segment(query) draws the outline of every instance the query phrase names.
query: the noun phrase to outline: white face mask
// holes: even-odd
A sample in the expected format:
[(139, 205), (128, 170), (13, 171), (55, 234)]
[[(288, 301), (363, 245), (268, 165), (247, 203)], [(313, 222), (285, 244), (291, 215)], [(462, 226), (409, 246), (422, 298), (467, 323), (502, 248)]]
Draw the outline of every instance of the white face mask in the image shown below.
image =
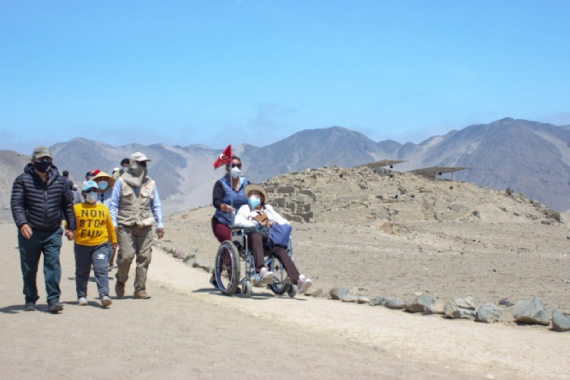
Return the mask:
[(96, 203), (97, 201), (98, 194), (95, 192), (90, 192), (86, 194), (86, 202), (91, 203)]
[(230, 172), (233, 179), (234, 178), (238, 178), (241, 173), (241, 170), (237, 167), (233, 167)]

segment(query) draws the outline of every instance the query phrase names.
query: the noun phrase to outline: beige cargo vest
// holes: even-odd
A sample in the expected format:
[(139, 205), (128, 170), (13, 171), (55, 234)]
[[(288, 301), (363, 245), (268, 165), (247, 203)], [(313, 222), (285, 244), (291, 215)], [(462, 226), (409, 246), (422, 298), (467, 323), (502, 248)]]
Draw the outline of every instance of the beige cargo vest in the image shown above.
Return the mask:
[(121, 187), (121, 196), (118, 208), (117, 222), (121, 225), (128, 226), (133, 226), (146, 227), (155, 225), (155, 220), (151, 208), (151, 204), (154, 197), (155, 182), (151, 178), (146, 177), (139, 192), (138, 196), (131, 185), (127, 184), (122, 177), (118, 177)]

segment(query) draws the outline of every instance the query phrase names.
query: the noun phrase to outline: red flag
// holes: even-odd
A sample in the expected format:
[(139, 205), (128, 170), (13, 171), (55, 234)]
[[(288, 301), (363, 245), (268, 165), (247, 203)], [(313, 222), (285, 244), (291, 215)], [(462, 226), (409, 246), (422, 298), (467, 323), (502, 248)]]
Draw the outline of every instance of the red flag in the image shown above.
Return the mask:
[(231, 145), (228, 145), (213, 164), (214, 168), (215, 169), (216, 169), (224, 165), (231, 163), (232, 158)]

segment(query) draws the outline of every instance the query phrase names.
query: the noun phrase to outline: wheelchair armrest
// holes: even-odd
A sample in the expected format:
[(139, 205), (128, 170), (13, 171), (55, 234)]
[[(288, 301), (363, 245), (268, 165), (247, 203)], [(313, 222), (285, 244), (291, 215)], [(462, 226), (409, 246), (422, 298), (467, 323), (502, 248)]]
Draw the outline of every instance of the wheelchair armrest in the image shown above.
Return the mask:
[(242, 230), (244, 233), (249, 235), (250, 234), (255, 232), (259, 232), (259, 228), (258, 226), (255, 226), (251, 227), (243, 227)]

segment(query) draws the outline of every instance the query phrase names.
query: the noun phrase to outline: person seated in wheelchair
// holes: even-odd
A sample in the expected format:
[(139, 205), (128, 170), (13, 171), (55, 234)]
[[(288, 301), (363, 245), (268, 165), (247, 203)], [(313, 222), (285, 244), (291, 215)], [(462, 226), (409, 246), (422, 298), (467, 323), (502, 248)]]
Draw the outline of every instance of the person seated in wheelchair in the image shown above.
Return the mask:
[[(289, 222), (275, 211), (271, 205), (265, 203), (268, 199), (266, 190), (260, 184), (248, 184), (244, 190), (248, 204), (241, 206), (236, 215), (234, 223), (234, 227), (240, 227), (244, 228), (253, 227), (267, 227), (271, 233), (272, 229), (283, 231), (286, 235), (285, 239), (282, 237), (278, 243), (273, 242), (270, 237), (264, 236), (259, 232), (251, 232), (249, 235), (249, 245), (255, 261), (256, 271), (262, 281), (266, 282), (273, 278), (273, 273), (268, 270), (264, 265), (264, 246), (268, 247), (269, 251), (281, 262), (287, 273), (291, 282), (297, 285), (298, 293), (303, 293), (309, 289), (312, 284), (312, 281), (299, 272), (296, 266), (287, 251), (287, 244), (291, 230)], [(286, 226), (284, 229), (280, 226)]]

